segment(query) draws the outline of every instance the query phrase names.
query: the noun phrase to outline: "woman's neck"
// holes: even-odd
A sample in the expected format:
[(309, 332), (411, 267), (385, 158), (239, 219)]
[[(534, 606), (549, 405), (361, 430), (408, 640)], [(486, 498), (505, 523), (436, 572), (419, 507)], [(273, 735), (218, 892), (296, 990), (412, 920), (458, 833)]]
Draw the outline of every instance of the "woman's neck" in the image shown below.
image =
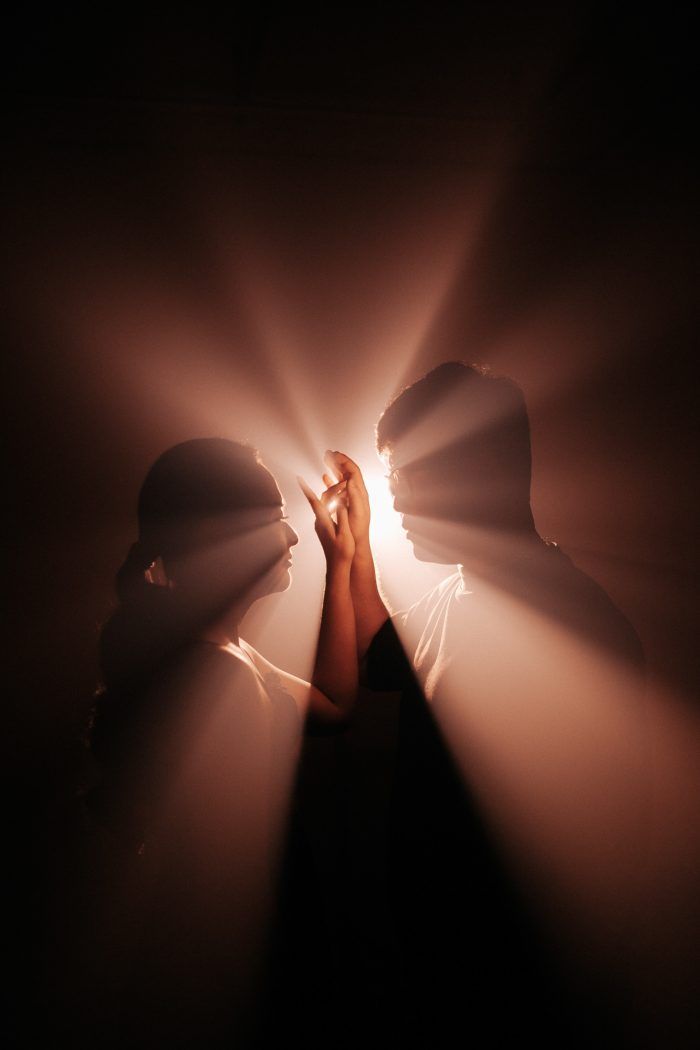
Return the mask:
[(240, 639), (239, 630), (244, 611), (239, 606), (235, 606), (222, 615), (211, 621), (197, 632), (197, 638), (223, 646), (231, 644), (240, 645)]

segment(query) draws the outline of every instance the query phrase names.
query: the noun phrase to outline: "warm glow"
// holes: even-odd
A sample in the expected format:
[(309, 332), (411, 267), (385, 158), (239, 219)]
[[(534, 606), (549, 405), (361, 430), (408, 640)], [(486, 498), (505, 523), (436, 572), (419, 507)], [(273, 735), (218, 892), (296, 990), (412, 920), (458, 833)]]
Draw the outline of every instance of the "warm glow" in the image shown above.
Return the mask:
[(364, 472), (365, 483), (369, 496), (371, 508), (371, 536), (373, 547), (380, 559), (391, 550), (394, 544), (404, 539), (399, 516), (394, 510), (386, 476), (386, 467), (376, 456), (374, 461), (366, 464)]
[[(8, 447), (10, 705), (19, 733), (9, 865), (23, 885), (17, 950), (11, 947), (21, 1043), (143, 1047), (320, 1045), (513, 1046), (700, 1048), (695, 1011), (700, 985), (700, 663), (698, 649), (697, 291), (690, 6), (475, 4), (343, 10), (227, 5), (205, 17), (192, 10), (114, 19), (105, 34), (100, 16), (57, 5), (41, 20), (26, 3), (7, 25), (10, 118), (4, 121), (8, 266), (5, 326)], [(137, 522), (138, 487), (163, 451), (195, 438), (230, 439), (275, 479), (274, 500), (229, 502), (231, 479), (188, 537), (195, 502), (153, 503), (151, 520), (176, 523), (157, 544)], [(487, 902), (501, 875), (559, 947), (556, 979), (580, 967), (579, 1013), (557, 1023), (560, 986), (510, 952), (511, 913)], [(300, 475), (318, 498), (329, 488), (329, 450), (358, 464), (369, 496), (371, 549), (347, 535), (342, 493), (325, 504), (337, 528), (297, 484)], [(464, 401), (460, 363), (501, 379), (513, 398)], [(242, 1017), (240, 1032), (207, 1032), (210, 1001)], [(422, 403), (400, 394), (441, 365), (444, 379)], [(339, 670), (347, 680), (325, 726), (315, 720)], [(249, 994), (277, 941), (270, 994)], [(499, 863), (480, 868), (471, 819)], [(258, 1002), (266, 1031), (247, 1031), (248, 999)], [(179, 1030), (179, 1015), (201, 1009), (202, 1029)], [(218, 488), (197, 464), (188, 475), (208, 495)]]

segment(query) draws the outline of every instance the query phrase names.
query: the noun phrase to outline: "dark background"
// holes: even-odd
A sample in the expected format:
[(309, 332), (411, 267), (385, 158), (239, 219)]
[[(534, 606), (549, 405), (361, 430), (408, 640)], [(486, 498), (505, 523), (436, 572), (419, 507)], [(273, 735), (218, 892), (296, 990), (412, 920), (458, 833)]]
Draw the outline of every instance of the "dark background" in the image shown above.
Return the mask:
[[(614, 4), (523, 5), (471, 4), (381, 12), (229, 7), (224, 15), (193, 6), (159, 16), (101, 7), (21, 16), (6, 26), (3, 66), (10, 83), (3, 131), (8, 154), (2, 170), (7, 268), (5, 419), (11, 432), (7, 468), (10, 675), (9, 710), (18, 727), (8, 757), (17, 774), (10, 838), (31, 861), (32, 912), (22, 938), (21, 985), (33, 984), (45, 953), (44, 918), (61, 898), (75, 826), (74, 793), (82, 771), (80, 735), (97, 675), (95, 639), (112, 601), (111, 580), (133, 534), (135, 493), (145, 470), (162, 448), (190, 436), (215, 432), (254, 440), (277, 475), (302, 536), (295, 586), (249, 630), (270, 657), (303, 674), (312, 648), (322, 566), (292, 476), (317, 471), (322, 448), (347, 446), (365, 466), (373, 462), (372, 427), (388, 396), (441, 359), (473, 359), (511, 374), (525, 389), (533, 429), (533, 502), (538, 526), (608, 589), (642, 637), (650, 668), (650, 722), (654, 747), (654, 818), (648, 941), (633, 1005), (650, 1039), (688, 1040), (697, 974), (697, 879), (700, 860), (696, 632), (696, 370), (693, 52), (688, 12), (670, 5), (653, 13)], [(316, 760), (344, 800), (345, 826), (369, 910), (391, 755), (394, 711), (389, 700), (371, 710), (365, 701), (346, 742), (322, 745)], [(419, 596), (429, 576), (407, 571), (408, 546), (395, 562), (386, 551), (386, 589), (399, 603)], [(380, 969), (381, 951), (367, 931), (369, 965)]]

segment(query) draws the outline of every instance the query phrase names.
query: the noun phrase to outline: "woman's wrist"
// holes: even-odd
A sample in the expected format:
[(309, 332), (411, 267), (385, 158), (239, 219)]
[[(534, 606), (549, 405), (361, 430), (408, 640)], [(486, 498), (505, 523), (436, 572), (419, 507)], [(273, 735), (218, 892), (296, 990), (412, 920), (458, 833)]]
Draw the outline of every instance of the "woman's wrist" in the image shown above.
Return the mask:
[(340, 558), (335, 558), (327, 563), (326, 572), (326, 579), (327, 583), (349, 583), (350, 576), (352, 565), (352, 559)]

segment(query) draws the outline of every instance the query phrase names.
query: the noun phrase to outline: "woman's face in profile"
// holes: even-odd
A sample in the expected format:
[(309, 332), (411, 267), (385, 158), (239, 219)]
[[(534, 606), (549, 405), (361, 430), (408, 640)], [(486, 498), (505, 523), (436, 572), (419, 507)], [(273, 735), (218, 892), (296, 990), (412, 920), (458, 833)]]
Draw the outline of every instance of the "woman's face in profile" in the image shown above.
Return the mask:
[(275, 559), (269, 566), (269, 570), (263, 572), (260, 578), (260, 595), (284, 591), (291, 585), (292, 547), (298, 543), (298, 535), (288, 522), (285, 505), (280, 496), (280, 504), (271, 513), (269, 521), (261, 523), (255, 531), (258, 535), (252, 535), (249, 542), (252, 547), (252, 564), (260, 563), (263, 569), (270, 559)]
[(190, 543), (186, 552), (166, 563), (167, 573), (180, 597), (202, 603), (211, 601), (219, 606), (245, 597), (250, 600), (286, 590), (290, 586), (291, 549), (298, 541), (298, 537), (287, 521), (285, 506), (278, 491), (279, 502), (219, 514), (192, 524), (188, 532)]

